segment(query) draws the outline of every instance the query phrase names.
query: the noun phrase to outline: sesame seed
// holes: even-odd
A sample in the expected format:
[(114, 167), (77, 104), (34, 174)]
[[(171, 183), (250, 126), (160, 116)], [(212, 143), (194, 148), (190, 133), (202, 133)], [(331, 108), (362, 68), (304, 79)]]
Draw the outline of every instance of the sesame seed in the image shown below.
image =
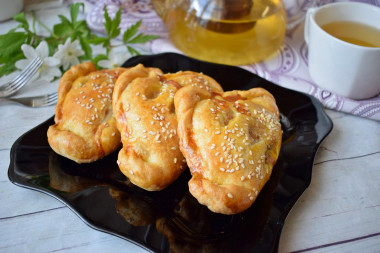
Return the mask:
[(230, 193), (229, 193), (226, 195), (230, 198), (233, 198), (233, 195)]
[(225, 168), (219, 168), (221, 169), (219, 170), (224, 172), (225, 170)]
[(176, 165), (177, 161), (177, 158), (174, 158), (174, 162)]

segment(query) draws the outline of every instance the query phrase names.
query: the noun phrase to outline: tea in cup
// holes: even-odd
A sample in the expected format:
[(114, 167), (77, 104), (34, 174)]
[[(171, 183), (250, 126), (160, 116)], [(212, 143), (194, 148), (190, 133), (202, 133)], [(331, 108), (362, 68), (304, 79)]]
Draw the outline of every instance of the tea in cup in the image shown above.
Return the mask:
[(308, 58), (309, 72), (311, 77), (319, 87), (349, 98), (356, 99), (366, 99), (380, 94), (380, 8), (369, 4), (354, 2), (340, 2), (325, 5), (318, 8), (312, 8), (308, 10), (305, 22), (305, 40), (308, 45)]

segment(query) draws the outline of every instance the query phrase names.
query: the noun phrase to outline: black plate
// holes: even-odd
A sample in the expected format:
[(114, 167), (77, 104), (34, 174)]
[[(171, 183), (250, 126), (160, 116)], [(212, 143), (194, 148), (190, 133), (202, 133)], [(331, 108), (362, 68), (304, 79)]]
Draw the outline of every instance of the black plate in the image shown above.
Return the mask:
[(166, 53), (157, 55), (135, 57), (124, 63), (125, 68), (140, 63), (148, 66), (161, 68), (165, 72), (175, 72), (179, 70), (191, 70), (204, 73), (213, 77), (227, 90), (244, 89), (261, 86), (273, 94), (281, 111), (281, 121), (283, 129), (283, 143), (279, 157), (270, 179), (253, 205), (243, 213), (230, 216), (212, 213), (205, 207), (198, 204), (188, 191), (187, 183), (191, 174), (186, 172), (173, 184), (161, 192), (148, 192), (131, 185), (119, 171), (116, 162), (117, 152), (97, 162), (79, 165), (56, 154), (48, 145), (46, 134), (48, 127), (53, 124), (53, 117), (26, 133), (15, 142), (11, 150), (11, 160), (8, 173), (10, 180), (17, 185), (46, 193), (62, 201), (91, 227), (123, 238), (148, 250), (156, 252), (198, 252), (202, 250), (209, 252), (277, 252), (280, 235), (286, 217), (293, 205), (310, 183), (314, 157), (320, 144), (332, 129), (332, 123), (319, 102), (314, 97), (280, 87), (247, 71), (240, 68), (203, 62), (173, 53)]

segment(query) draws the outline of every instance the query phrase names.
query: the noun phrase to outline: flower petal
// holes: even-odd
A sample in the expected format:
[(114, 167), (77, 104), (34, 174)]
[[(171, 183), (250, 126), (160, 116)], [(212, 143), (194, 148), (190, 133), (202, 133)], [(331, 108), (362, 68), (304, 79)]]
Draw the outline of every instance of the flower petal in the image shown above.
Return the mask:
[(61, 64), (61, 60), (54, 57), (48, 57), (44, 59), (44, 63), (48, 66), (51, 67), (55, 67), (60, 65)]
[(41, 79), (51, 82), (55, 77), (57, 77), (61, 76), (61, 71), (56, 67), (47, 67), (42, 71), (41, 75)]
[(111, 61), (107, 60), (100, 60), (98, 63), (99, 66), (103, 68), (110, 69), (111, 69), (113, 64), (112, 65)]
[(20, 69), (21, 70), (25, 69), (30, 62), (30, 60), (28, 59), (20, 59), (22, 60), (18, 60), (15, 64), (16, 68)]
[(36, 57), (37, 55), (37, 54), (34, 48), (31, 46), (27, 44), (23, 44), (21, 47), (22, 50), (26, 58), (31, 60), (32, 59)]
[(39, 45), (37, 46), (36, 50), (40, 57), (43, 59), (47, 58), (49, 55), (49, 49), (46, 41), (41, 41)]

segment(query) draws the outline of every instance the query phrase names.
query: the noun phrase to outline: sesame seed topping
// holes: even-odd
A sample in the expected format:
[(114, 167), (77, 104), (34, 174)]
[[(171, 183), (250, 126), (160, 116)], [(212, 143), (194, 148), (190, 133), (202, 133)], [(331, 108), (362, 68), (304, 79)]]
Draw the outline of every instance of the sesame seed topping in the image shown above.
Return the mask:
[(227, 196), (232, 199), (233, 197), (234, 196), (230, 193), (228, 193)]

